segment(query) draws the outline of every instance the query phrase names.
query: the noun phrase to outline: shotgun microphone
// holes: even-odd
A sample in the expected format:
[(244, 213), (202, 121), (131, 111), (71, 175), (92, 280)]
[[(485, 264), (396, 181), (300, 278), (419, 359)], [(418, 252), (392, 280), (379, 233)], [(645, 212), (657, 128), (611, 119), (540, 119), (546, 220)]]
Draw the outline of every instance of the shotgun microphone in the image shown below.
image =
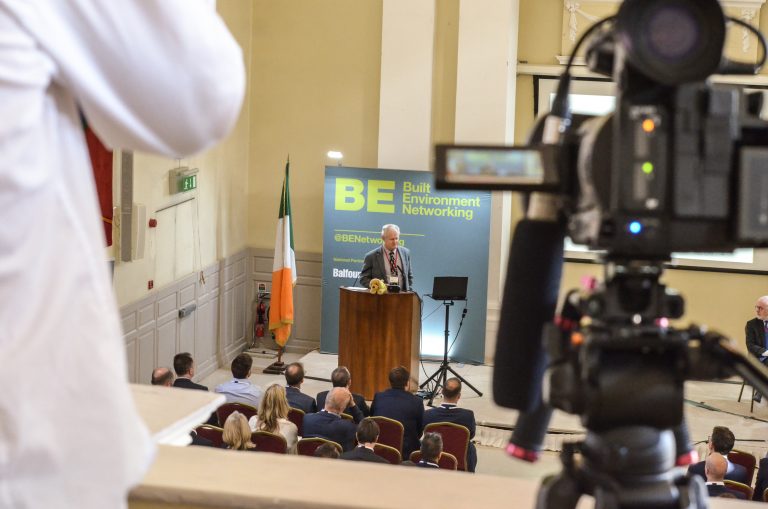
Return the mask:
[(544, 221), (523, 219), (517, 225), (511, 247), (496, 347), (493, 380), (494, 399), (497, 404), (525, 412), (536, 409), (541, 402), (542, 381), (546, 360), (542, 337), (543, 324), (553, 321), (556, 306), (563, 264), (563, 243), (565, 235), (565, 228), (561, 221)]

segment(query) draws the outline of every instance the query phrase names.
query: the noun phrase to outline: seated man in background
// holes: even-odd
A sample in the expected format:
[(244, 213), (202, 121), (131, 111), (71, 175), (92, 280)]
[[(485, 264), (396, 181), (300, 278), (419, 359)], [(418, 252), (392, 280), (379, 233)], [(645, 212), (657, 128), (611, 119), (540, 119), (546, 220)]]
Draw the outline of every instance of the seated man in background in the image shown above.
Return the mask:
[(746, 499), (743, 493), (727, 488), (724, 483), (725, 473), (726, 473), (727, 461), (724, 456), (716, 452), (712, 452), (707, 458), (705, 462), (706, 484), (708, 493), (710, 497), (714, 497), (719, 496), (724, 493), (729, 493), (740, 499)]
[[(353, 401), (343, 412), (351, 415), (356, 423), (360, 423), (364, 417), (370, 416), (370, 410), (363, 396), (359, 394), (352, 393)], [(343, 387), (351, 391), (351, 374), (346, 366), (339, 366), (332, 371), (331, 380), (333, 387)], [(317, 405), (320, 409), (324, 407), (326, 397), (329, 391), (323, 391), (317, 394)]]
[(426, 433), (422, 439), (420, 451), (421, 451), (421, 459), (415, 466), (426, 468), (439, 468), (438, 462), (443, 449), (443, 443), (441, 435), (438, 433)]
[(470, 472), (475, 472), (477, 461), (477, 454), (475, 446), (471, 441), (474, 438), (476, 429), (476, 421), (472, 410), (461, 408), (457, 406), (460, 398), (462, 385), (458, 378), (451, 378), (446, 381), (442, 392), (443, 402), (440, 406), (427, 410), (424, 415), (423, 424), (425, 428), (429, 424), (439, 422), (449, 422), (463, 426), (468, 428), (470, 440), (467, 453), (467, 470)]
[(208, 391), (208, 387), (193, 382), (192, 379), (195, 373), (195, 363), (190, 353), (186, 352), (175, 354), (173, 361), (174, 368), (177, 378), (174, 383), (174, 387), (181, 388)]
[(215, 388), (215, 392), (225, 395), (227, 403), (242, 403), (250, 405), (258, 409), (263, 392), (259, 386), (252, 383), (248, 380), (251, 374), (251, 370), (253, 361), (250, 355), (241, 352), (231, 363), (231, 371), (234, 378), (230, 381), (219, 385)]
[(759, 460), (757, 475), (755, 482), (753, 498), (754, 501), (763, 501), (763, 493), (768, 487), (768, 457)]
[(151, 385), (157, 385), (169, 387), (172, 385), (174, 379), (173, 372), (169, 368), (165, 367), (158, 367), (153, 370), (151, 378)]
[[(721, 455), (725, 458), (727, 466), (725, 474), (725, 479), (747, 484), (748, 478), (746, 469), (742, 466), (728, 461), (727, 456), (733, 448), (735, 441), (734, 435), (727, 427), (721, 426), (715, 426), (712, 431), (708, 441), (708, 454), (717, 453)], [(698, 475), (706, 480), (705, 465), (705, 461), (701, 461), (688, 467), (688, 475)]]
[(288, 365), (284, 373), (286, 381), (286, 397), (290, 407), (302, 410), (305, 414), (317, 412), (318, 406), (314, 398), (301, 392), (300, 388), (304, 380), (304, 369), (301, 363), (295, 362)]
[(378, 455), (374, 452), (374, 447), (378, 439), (380, 431), (378, 424), (370, 417), (362, 420), (357, 429), (356, 436), (358, 444), (354, 449), (341, 455), (341, 459), (357, 461), (363, 461), (379, 463), (390, 463), (386, 460)]
[(339, 459), (340, 455), (336, 446), (329, 443), (325, 443), (316, 448), (313, 455), (316, 457), (334, 459)]
[[(747, 322), (745, 326), (746, 344), (747, 350), (759, 360), (764, 365), (768, 364), (768, 296), (762, 296), (756, 301), (755, 308), (755, 317)], [(761, 401), (762, 395), (755, 390), (754, 399), (757, 403)]]
[(404, 427), (403, 447), (402, 456), (407, 459), (411, 452), (419, 448), (419, 439), (423, 426), (424, 409), (423, 400), (407, 391), (410, 375), (407, 369), (401, 365), (389, 371), (389, 380), (391, 388), (375, 394), (371, 409), (372, 416), (384, 416), (399, 421)]
[(341, 414), (352, 398), (348, 390), (344, 388), (333, 388), (326, 399), (325, 408), (319, 412), (306, 415), (303, 421), (303, 437), (318, 437), (334, 441), (341, 445), (344, 451), (351, 451), (354, 447), (356, 428), (354, 422), (342, 418)]

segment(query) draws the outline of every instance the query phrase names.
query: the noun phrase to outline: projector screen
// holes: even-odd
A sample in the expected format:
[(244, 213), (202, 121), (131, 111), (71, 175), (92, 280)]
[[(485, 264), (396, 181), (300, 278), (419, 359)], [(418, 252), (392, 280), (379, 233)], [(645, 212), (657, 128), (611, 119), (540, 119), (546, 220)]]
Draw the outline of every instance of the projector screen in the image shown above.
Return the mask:
[[(673, 267), (722, 271), (768, 272), (768, 249), (757, 249), (745, 248), (738, 249), (732, 253), (673, 253), (672, 260), (669, 265)], [(613, 82), (601, 79), (585, 79), (573, 78), (571, 84), (571, 90), (569, 97), (572, 113), (592, 115), (606, 115), (615, 109), (615, 86)], [(556, 93), (558, 79), (550, 77), (542, 77), (534, 76), (534, 115), (538, 116), (548, 111)], [(566, 238), (565, 250), (566, 258), (573, 261), (595, 261), (599, 253), (588, 249), (584, 246), (575, 244)], [(768, 90), (759, 90), (767, 96), (761, 117), (765, 118), (768, 113)]]

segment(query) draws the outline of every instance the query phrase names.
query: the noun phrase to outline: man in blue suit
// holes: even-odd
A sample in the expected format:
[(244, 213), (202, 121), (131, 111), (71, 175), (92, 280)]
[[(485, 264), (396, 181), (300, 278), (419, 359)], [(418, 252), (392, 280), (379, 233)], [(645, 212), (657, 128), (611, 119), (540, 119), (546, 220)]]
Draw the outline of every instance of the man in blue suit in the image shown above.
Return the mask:
[(343, 419), (341, 414), (352, 399), (351, 393), (345, 388), (332, 388), (326, 400), (325, 407), (322, 411), (305, 415), (303, 422), (303, 429), (304, 437), (321, 437), (339, 443), (345, 452), (354, 449), (356, 426), (352, 421)]
[(286, 397), (290, 407), (302, 410), (305, 414), (317, 412), (318, 407), (314, 398), (301, 392), (300, 388), (304, 380), (305, 375), (303, 365), (297, 361), (288, 365), (284, 373), (287, 385), (286, 388)]
[(471, 410), (457, 407), (461, 394), (461, 381), (457, 378), (450, 378), (446, 382), (442, 392), (443, 398), (443, 403), (438, 407), (430, 409), (425, 412), (423, 423), (424, 427), (431, 423), (442, 422), (448, 422), (460, 425), (466, 427), (469, 431), (470, 440), (467, 453), (467, 470), (474, 473), (477, 461), (477, 455), (475, 445), (470, 441), (475, 437), (476, 425), (474, 414)]
[[(749, 484), (748, 474), (744, 466), (733, 463), (728, 460), (728, 455), (734, 447), (735, 441), (735, 436), (727, 427), (721, 426), (715, 426), (712, 431), (708, 441), (708, 453), (718, 453), (724, 457), (726, 461), (726, 471), (723, 478), (745, 484)], [(698, 475), (706, 480), (705, 465), (705, 461), (701, 461), (688, 467), (688, 475)]]
[(375, 394), (371, 408), (371, 415), (387, 417), (398, 421), (404, 426), (403, 457), (408, 458), (411, 452), (420, 448), (419, 438), (423, 427), (424, 407), (423, 400), (407, 391), (410, 375), (407, 369), (401, 365), (389, 371), (389, 380), (391, 388)]

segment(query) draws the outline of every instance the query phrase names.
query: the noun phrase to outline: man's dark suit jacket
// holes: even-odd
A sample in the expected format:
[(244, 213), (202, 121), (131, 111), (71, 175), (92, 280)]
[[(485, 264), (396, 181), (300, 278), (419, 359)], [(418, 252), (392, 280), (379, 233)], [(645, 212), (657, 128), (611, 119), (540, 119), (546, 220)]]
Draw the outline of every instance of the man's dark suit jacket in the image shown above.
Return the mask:
[[(203, 385), (195, 383), (190, 379), (181, 377), (175, 379), (173, 386), (177, 388), (189, 389), (196, 390), (208, 391), (207, 387)], [(217, 412), (213, 412), (206, 423), (215, 426), (219, 426), (218, 419), (216, 413)]]
[(353, 450), (343, 453), (340, 457), (341, 459), (357, 461), (363, 461), (379, 463), (390, 463), (386, 460), (379, 456), (369, 449), (363, 446), (357, 446)]
[[(729, 462), (729, 467), (726, 473), (725, 479), (747, 484), (747, 472), (745, 467)], [(688, 471), (689, 475), (698, 475), (706, 481), (705, 468), (705, 461), (701, 461), (688, 467)]]
[(422, 399), (402, 389), (390, 389), (375, 394), (371, 408), (371, 415), (387, 417), (401, 422), (404, 426), (403, 457), (408, 458), (411, 452), (420, 448), (419, 438), (423, 429), (424, 407)]
[(764, 322), (756, 317), (747, 322), (745, 326), (746, 344), (748, 351), (755, 356), (759, 358), (766, 349), (765, 344), (765, 333)]
[[(352, 416), (355, 423), (359, 423), (362, 419), (371, 415), (370, 410), (363, 396), (359, 394), (352, 393), (353, 399), (355, 403), (355, 407), (347, 407), (343, 412)], [(329, 391), (323, 391), (317, 394), (317, 406), (320, 410), (324, 408), (327, 395)]]
[(305, 412), (305, 414), (317, 412), (318, 408), (314, 398), (301, 392), (298, 388), (290, 387), (286, 387), (286, 397), (290, 406), (294, 408), (299, 409)]
[(187, 378), (180, 377), (175, 379), (173, 386), (179, 388), (199, 390), (208, 391), (208, 388), (206, 386), (195, 383), (191, 380)]
[(319, 437), (334, 441), (340, 444), (345, 452), (353, 449), (355, 442), (356, 426), (353, 422), (343, 419), (338, 415), (323, 410), (319, 412), (307, 414), (304, 418), (303, 423), (303, 438), (314, 437)]
[(733, 494), (736, 498), (744, 500), (746, 497), (744, 493), (734, 490), (730, 489), (723, 485), (707, 485), (707, 490), (710, 497), (717, 497), (724, 493), (728, 493)]
[(764, 458), (759, 460), (758, 468), (757, 473), (757, 478), (755, 482), (753, 500), (758, 501), (762, 501), (763, 493), (766, 488), (768, 488), (768, 458)]
[[(386, 280), (386, 270), (384, 264), (384, 258), (382, 253), (383, 245), (365, 254), (363, 267), (359, 277), (361, 285), (365, 287), (369, 286), (371, 279)], [(411, 264), (410, 251), (406, 248), (402, 247), (398, 247), (398, 270), (402, 270), (404, 274), (402, 291), (412, 291), (413, 277)]]
[(423, 425), (425, 427), (429, 424), (439, 422), (448, 422), (464, 426), (469, 430), (470, 438), (467, 455), (467, 470), (474, 473), (477, 461), (477, 454), (475, 446), (470, 440), (475, 437), (476, 423), (473, 412), (468, 409), (460, 408), (454, 405), (444, 405), (446, 404), (425, 411)]

